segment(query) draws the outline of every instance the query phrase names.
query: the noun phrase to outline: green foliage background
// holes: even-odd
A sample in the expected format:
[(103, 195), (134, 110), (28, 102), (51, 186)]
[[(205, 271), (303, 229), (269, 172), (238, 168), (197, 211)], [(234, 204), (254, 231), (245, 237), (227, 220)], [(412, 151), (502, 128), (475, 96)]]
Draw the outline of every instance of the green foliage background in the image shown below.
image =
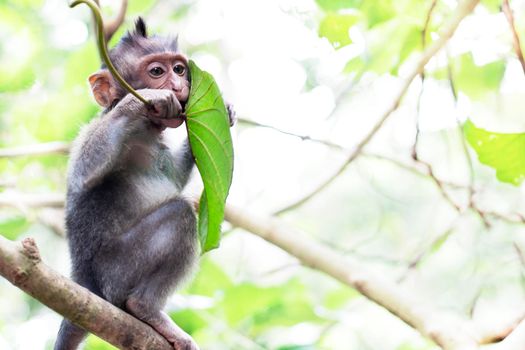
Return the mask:
[[(524, 272), (519, 253), (525, 245), (525, 233), (518, 214), (525, 213), (521, 185), (524, 174), (523, 76), (505, 90), (503, 84), (520, 72), (505, 20), (495, 40), (504, 47), (496, 55), (480, 60), (474, 44), (462, 50), (452, 44), (427, 67), (424, 86), (437, 94), (424, 93), (419, 104), (420, 79), (410, 90), (401, 107), (371, 145), (371, 155), (363, 155), (340, 178), (308, 204), (283, 216), (287, 222), (312, 234), (317, 240), (376, 269), (383, 275), (399, 281), (441, 307), (469, 318), (475, 304), (477, 317), (493, 317), (495, 304), (498, 316), (510, 318), (513, 310), (524, 302)], [(280, 6), (249, 2), (174, 1), (129, 1), (128, 19), (144, 14), (158, 33), (180, 31), (181, 45), (200, 66), (199, 58), (212, 69), (227, 96), (246, 96), (243, 86), (236, 86), (238, 63), (253, 59), (253, 80), (273, 79), (272, 90), (237, 101), (239, 116), (301, 135), (307, 133), (351, 149), (373, 125), (376, 109), (387, 104), (399, 78), (418, 54), (432, 41), (452, 11), (450, 1), (437, 1), (423, 36), (431, 0), (351, 0), (283, 1)], [(425, 350), (437, 347), (353, 290), (302, 266), (280, 250), (240, 230), (225, 227), (222, 247), (204, 257), (197, 275), (167, 305), (170, 316), (196, 339), (203, 349), (271, 349), (282, 350), (331, 349), (364, 349)], [(72, 141), (81, 127), (100, 112), (90, 95), (86, 78), (100, 66), (87, 12), (68, 10), (66, 0), (0, 0), (0, 149), (53, 141)], [(345, 158), (338, 151), (269, 130), (239, 124), (234, 130), (237, 151), (233, 201), (256, 211), (271, 212), (313, 188)], [(0, 278), (0, 350), (50, 349), (61, 318)], [(67, 155), (48, 155), (36, 157), (0, 158), (0, 194), (21, 193), (44, 194), (65, 191)], [(45, 212), (13, 203), (0, 207), (0, 233), (12, 240), (35, 236), (46, 263), (68, 275), (67, 245), (41, 217)], [(454, 120), (421, 130), (418, 155), (433, 165), (436, 177), (464, 187), (449, 186), (445, 191), (464, 208), (458, 213), (443, 199), (421, 164), (414, 164), (410, 156), (415, 132), (415, 111), (420, 103), (420, 120)], [(284, 51), (295, 44), (284, 31), (265, 42), (267, 34), (239, 39), (243, 31), (253, 33), (260, 17), (267, 21), (258, 31), (269, 31), (281, 21), (289, 21), (297, 41), (311, 39), (316, 51), (306, 58)], [(498, 18), (500, 1), (484, 0), (473, 15), (474, 31), (481, 29), (486, 19)], [(233, 8), (242, 15), (233, 18), (233, 32), (219, 30), (196, 15), (205, 9), (225, 22)], [(467, 208), (469, 181), (476, 190), (475, 201), (483, 211), (502, 213), (499, 218), (488, 215), (492, 225), (486, 228), (477, 211)], [(318, 108), (323, 114), (313, 121), (297, 111), (329, 90), (330, 98)], [(279, 96), (280, 88), (294, 90), (293, 69), (278, 75), (278, 66), (285, 65), (301, 71), (295, 99)], [(194, 21), (219, 35), (205, 43), (191, 37)], [(86, 350), (112, 349), (109, 345), (91, 335), (86, 342)], [(482, 38), (458, 33), (464, 43), (484, 42)], [(515, 13), (519, 33), (525, 33), (525, 16)], [(79, 31), (78, 38), (60, 39), (63, 30)], [(108, 17), (116, 11), (114, 2), (103, 8)], [(461, 142), (468, 142), (467, 154), (473, 159), (469, 167)], [(445, 102), (456, 107), (452, 111), (439, 109)], [(457, 98), (455, 102), (449, 86), (451, 76)], [(288, 109), (274, 107), (283, 98)], [(283, 52), (268, 50), (266, 46), (281, 48)], [(284, 110), (287, 116), (270, 119)], [(350, 81), (351, 89), (340, 91)], [(330, 112), (341, 105), (349, 108)]]

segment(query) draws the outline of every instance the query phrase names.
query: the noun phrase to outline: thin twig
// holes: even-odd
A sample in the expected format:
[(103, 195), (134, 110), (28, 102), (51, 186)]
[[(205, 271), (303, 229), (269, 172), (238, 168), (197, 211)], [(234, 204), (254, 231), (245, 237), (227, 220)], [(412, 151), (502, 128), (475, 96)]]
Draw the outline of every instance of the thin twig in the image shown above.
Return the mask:
[(503, 0), (502, 5), (502, 10), (509, 24), (512, 33), (513, 39), (513, 47), (515, 52), (525, 74), (525, 61), (521, 47), (520, 40), (519, 36), (516, 29), (514, 21), (514, 17), (508, 0)]
[[(417, 160), (417, 145), (419, 140), (420, 132), (420, 113), (422, 96), (424, 91), (424, 85), (426, 76), (424, 69), (420, 72), (421, 82), (421, 87), (418, 98), (417, 103), (416, 125), (416, 129), (415, 140), (412, 153), (413, 158)], [(421, 44), (423, 49), (427, 48), (426, 47), (426, 38), (431, 18), (434, 10), (436, 6), (437, 0), (433, 0), (429, 8), (421, 34)]]
[(41, 155), (54, 154), (58, 153), (63, 154), (68, 154), (70, 147), (70, 143), (58, 141), (56, 142), (42, 143), (38, 144), (8, 148), (0, 149), (0, 158), (9, 158), (26, 156)]
[(483, 349), (490, 350), (521, 350), (525, 348), (525, 320), (522, 316), (521, 321), (519, 321), (515, 324), (510, 325), (499, 334), (493, 334), (480, 340), (480, 344), (496, 343), (489, 346), (484, 346)]
[(65, 202), (65, 198), (64, 194), (59, 193), (39, 194), (27, 194), (15, 192), (5, 192), (0, 195), (0, 207), (8, 207), (31, 208), (39, 208), (46, 207), (59, 208), (63, 207)]
[(461, 207), (457, 204), (454, 201), (449, 195), (444, 187), (444, 186), (440, 179), (436, 177), (433, 168), (431, 164), (425, 161), (420, 160), (416, 154), (416, 159), (414, 160), (418, 163), (423, 165), (426, 169), (428, 175), (433, 181), (444, 199), (459, 213), (463, 212), (462, 211)]
[(416, 269), (424, 258), (428, 256), (435, 246), (441, 242), (443, 242), (453, 233), (459, 219), (462, 215), (458, 215), (452, 222), (446, 230), (439, 234), (433, 239), (429, 243), (428, 239), (424, 241), (424, 246), (421, 251), (417, 252), (414, 256), (409, 262), (406, 271), (398, 278), (397, 282), (401, 282), (405, 280), (408, 276), (410, 272)]
[[(420, 135), (421, 102), (424, 91), (425, 75), (424, 69), (420, 72), (421, 82), (421, 88), (418, 96), (416, 108), (416, 132), (414, 142), (412, 149), (412, 157), (415, 162), (422, 165), (425, 169), (426, 174), (432, 179), (441, 195), (456, 211), (461, 212), (461, 208), (454, 201), (449, 195), (442, 183), (435, 175), (433, 167), (429, 162), (424, 161), (419, 157), (418, 146)], [(426, 38), (429, 24), (434, 10), (436, 6), (437, 0), (433, 0), (427, 14), (426, 19), (421, 34), (421, 40), (423, 49), (426, 49)]]
[[(326, 140), (318, 139), (312, 137), (308, 135), (302, 135), (281, 129), (270, 125), (264, 124), (247, 119), (239, 118), (238, 121), (243, 124), (264, 128), (290, 136), (298, 138), (302, 140), (321, 144), (331, 148), (350, 153), (350, 151), (343, 146)], [(420, 176), (426, 177), (430, 176), (427, 170), (423, 171), (400, 161), (383, 155), (364, 152), (362, 150), (361, 156), (387, 161), (401, 168)], [(438, 180), (441, 185), (457, 189), (462, 189), (466, 186), (442, 180)], [(420, 166), (423, 163), (419, 162)]]
[(96, 26), (97, 40), (97, 45), (99, 52), (101, 58), (112, 75), (124, 89), (142, 102), (147, 106), (151, 107), (151, 103), (142, 96), (128, 83), (126, 81), (117, 70), (113, 64), (109, 55), (104, 29), (104, 25), (99, 6), (92, 0), (75, 0), (69, 5), (72, 9), (80, 4), (85, 4), (91, 9)]
[(110, 21), (106, 22), (104, 26), (104, 32), (106, 43), (108, 43), (114, 34), (122, 24), (124, 22), (127, 9), (128, 5), (128, 0), (121, 0), (121, 4), (119, 8), (118, 12), (115, 18), (114, 18)]
[[(421, 170), (417, 167), (415, 167), (393, 158), (378, 154), (365, 152), (361, 152), (361, 156), (385, 161), (393, 164), (400, 168), (410, 172), (416, 175), (421, 177), (428, 178), (429, 176), (427, 169)], [(439, 178), (440, 185), (448, 187), (455, 189), (465, 189), (467, 186), (460, 184), (440, 179)], [(416, 165), (423, 165), (420, 163), (416, 163)]]
[[(425, 169), (421, 170), (416, 167), (407, 164), (403, 162), (383, 155), (363, 152), (360, 155), (365, 157), (378, 159), (389, 162), (416, 175), (427, 178), (430, 177), (447, 201), (459, 212), (459, 205), (452, 201), (450, 197), (447, 193), (445, 187), (449, 187), (453, 189), (467, 190), (469, 193), (469, 208), (475, 211), (482, 219), (486, 227), (490, 226), (488, 221), (488, 217), (492, 217), (512, 224), (525, 224), (525, 219), (520, 213), (512, 213), (512, 217), (492, 211), (481, 210), (473, 200), (472, 197), (475, 192), (473, 186), (473, 167), (471, 159), (468, 153), (466, 142), (462, 139), (463, 146), (471, 172), (470, 179), (471, 177), (470, 185), (464, 185), (440, 179), (435, 175), (431, 166), (427, 163), (418, 159), (415, 165), (419, 165)], [(241, 118), (240, 121), (245, 124), (268, 129), (290, 136), (299, 138), (306, 141), (317, 143), (342, 151), (350, 152), (341, 145), (325, 140), (313, 138), (307, 135), (302, 135), (280, 129), (273, 126)]]
[(435, 41), (423, 52), (413, 68), (403, 82), (402, 86), (396, 94), (388, 107), (365, 137), (357, 144), (353, 152), (349, 154), (345, 162), (332, 174), (320, 184), (306, 195), (276, 212), (277, 215), (296, 208), (300, 206), (322, 191), (332, 183), (339, 175), (343, 173), (351, 162), (358, 157), (363, 148), (368, 144), (390, 116), (399, 106), (403, 97), (414, 79), (421, 73), (428, 62), (446, 43), (451, 38), (459, 24), (474, 8), (480, 0), (462, 0), (453, 13), (441, 32), (441, 36)]
[[(475, 192), (474, 187), (474, 168), (472, 158), (471, 158), (461, 121), (457, 115), (456, 117), (457, 130), (460, 136), (460, 139), (464, 156), (467, 163), (469, 175), (468, 198), (468, 207), (476, 213), (479, 217), (487, 230), (491, 227), (490, 221), (487, 219), (487, 215), (479, 209), (474, 199)], [(454, 80), (450, 57), (447, 51), (447, 58), (448, 62), (447, 67), (447, 73), (450, 89), (454, 99), (454, 102), (456, 109), (458, 104), (458, 95)]]
[(264, 124), (251, 120), (243, 118), (238, 118), (237, 121), (239, 123), (262, 128), (266, 128), (286, 135), (295, 137), (300, 139), (304, 141), (308, 141), (317, 143), (322, 144), (329, 147), (341, 150), (344, 150), (344, 147), (326, 140), (318, 139), (312, 137), (308, 135), (300, 135), (292, 132), (286, 131), (276, 127), (270, 125)]

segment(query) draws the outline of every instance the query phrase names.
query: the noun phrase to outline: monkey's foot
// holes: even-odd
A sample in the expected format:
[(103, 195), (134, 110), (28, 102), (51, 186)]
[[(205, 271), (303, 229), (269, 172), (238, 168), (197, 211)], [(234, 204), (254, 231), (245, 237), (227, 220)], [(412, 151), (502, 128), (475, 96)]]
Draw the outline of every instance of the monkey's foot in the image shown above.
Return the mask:
[(165, 313), (161, 311), (155, 311), (151, 312), (141, 301), (135, 298), (129, 298), (126, 302), (126, 307), (129, 312), (151, 326), (161, 335), (168, 340), (169, 343), (173, 345), (175, 350), (199, 350), (199, 348), (190, 336), (183, 330)]
[(168, 315), (164, 312), (160, 312), (161, 321), (156, 325), (152, 325), (156, 331), (166, 338), (173, 345), (176, 350), (199, 350), (199, 348), (190, 336), (174, 323)]

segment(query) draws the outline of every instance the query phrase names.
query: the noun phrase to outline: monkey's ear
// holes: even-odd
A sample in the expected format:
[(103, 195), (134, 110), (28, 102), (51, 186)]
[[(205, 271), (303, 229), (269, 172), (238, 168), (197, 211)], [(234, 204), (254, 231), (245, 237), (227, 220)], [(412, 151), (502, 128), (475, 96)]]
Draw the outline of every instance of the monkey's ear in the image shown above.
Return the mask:
[(109, 107), (117, 97), (117, 91), (115, 87), (115, 81), (110, 73), (107, 69), (103, 69), (89, 76), (89, 83), (90, 83), (93, 95), (98, 104), (105, 108)]
[(142, 17), (138, 17), (135, 23), (135, 29), (134, 34), (137, 35), (147, 38), (147, 28), (145, 22)]

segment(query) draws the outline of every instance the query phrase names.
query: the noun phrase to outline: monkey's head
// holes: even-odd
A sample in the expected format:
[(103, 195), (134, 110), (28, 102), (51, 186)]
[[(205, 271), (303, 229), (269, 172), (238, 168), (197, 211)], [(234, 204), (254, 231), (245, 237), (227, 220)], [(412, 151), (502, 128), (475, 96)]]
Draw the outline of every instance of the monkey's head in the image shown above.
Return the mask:
[[(127, 33), (109, 53), (110, 58), (117, 70), (128, 83), (135, 89), (168, 89), (173, 90), (177, 98), (183, 107), (189, 96), (190, 82), (188, 62), (187, 58), (178, 51), (177, 37), (148, 36), (146, 25), (143, 19), (139, 17), (136, 22), (134, 31)], [(103, 107), (111, 109), (120, 100), (124, 97), (127, 93), (112, 76), (104, 64), (100, 70), (89, 77), (91, 88), (96, 101)]]

